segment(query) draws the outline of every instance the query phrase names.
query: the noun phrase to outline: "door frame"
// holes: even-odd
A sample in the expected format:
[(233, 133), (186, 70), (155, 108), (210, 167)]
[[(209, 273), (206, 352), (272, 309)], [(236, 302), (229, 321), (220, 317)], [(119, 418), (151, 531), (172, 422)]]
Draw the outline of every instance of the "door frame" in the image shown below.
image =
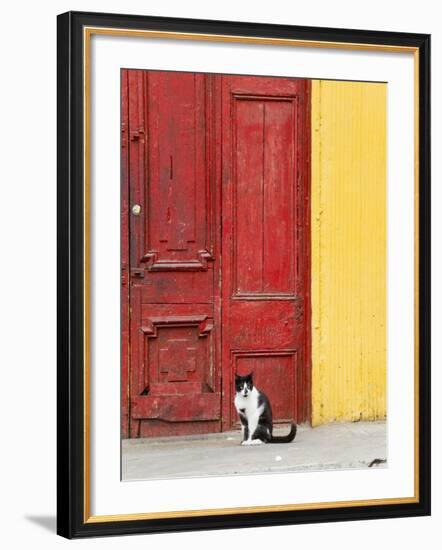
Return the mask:
[(121, 69), (120, 74), (121, 104), (120, 109), (120, 128), (121, 132), (120, 155), (120, 222), (121, 226), (120, 235), (120, 266), (121, 280), (120, 287), (121, 335), (120, 339), (121, 351), (121, 385), (120, 389), (121, 425), (121, 439), (130, 438), (130, 242), (129, 219), (129, 199), (130, 195), (129, 188), (129, 162), (128, 139), (129, 124), (128, 115), (128, 72)]

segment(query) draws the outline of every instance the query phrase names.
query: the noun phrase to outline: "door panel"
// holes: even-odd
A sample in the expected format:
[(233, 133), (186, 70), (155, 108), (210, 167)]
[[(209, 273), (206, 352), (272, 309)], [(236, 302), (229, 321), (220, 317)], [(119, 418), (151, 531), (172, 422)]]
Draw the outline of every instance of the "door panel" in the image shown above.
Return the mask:
[(128, 79), (129, 192), (130, 304), (131, 343), (130, 354), (130, 437), (199, 433), (220, 430), (221, 406), (219, 343), (219, 322), (215, 309), (214, 290), (217, 286), (219, 265), (214, 256), (214, 239), (217, 229), (214, 225), (214, 201), (213, 134), (211, 127), (214, 77), (197, 74), (131, 70), (123, 72), (123, 77)]
[(231, 429), (237, 423), (233, 404), (233, 375), (254, 371), (256, 385), (270, 397), (276, 421), (308, 420), (310, 416), (309, 289), (309, 83), (303, 80), (261, 77), (244, 77), (156, 71), (123, 70), (122, 75), (122, 379), (122, 409), (123, 437), (138, 437), (193, 434)]
[(281, 78), (224, 76), (222, 90), (222, 137), (223, 187), (222, 216), (223, 270), (222, 274), (223, 364), (223, 385), (228, 389), (229, 401), (224, 404), (223, 415), (224, 427), (237, 425), (237, 420), (233, 405), (233, 380), (235, 373), (244, 374), (254, 371), (256, 385), (270, 397), (276, 421), (303, 421), (308, 419), (305, 401), (310, 389), (304, 372), (308, 369), (305, 335), (308, 303), (305, 288), (308, 279), (304, 230), (307, 212), (308, 197), (305, 192), (308, 168), (305, 164), (305, 107), (307, 87), (305, 81)]
[(211, 258), (210, 205), (209, 166), (206, 156), (206, 76), (189, 73), (164, 73), (150, 72), (147, 77), (148, 91), (149, 135), (154, 136), (148, 146), (150, 185), (146, 191), (147, 215), (145, 222), (145, 245), (141, 261), (146, 263), (149, 270), (207, 270), (207, 263)]
[[(264, 350), (262, 351), (245, 352), (237, 351), (232, 352), (233, 364), (233, 368), (234, 372), (240, 375), (245, 375), (251, 372), (254, 372), (254, 382), (258, 388), (265, 388), (265, 393), (271, 401), (274, 418), (282, 422), (291, 422), (294, 418), (293, 412), (296, 408), (297, 392), (287, 390), (296, 386), (297, 376), (297, 355), (296, 350), (287, 349), (285, 352)], [(232, 413), (234, 419), (236, 414), (232, 403)]]
[(233, 192), (234, 208), (234, 263), (233, 268), (235, 296), (255, 295), (260, 296), (267, 294), (294, 295), (294, 269), (293, 246), (294, 227), (293, 188), (295, 174), (293, 168), (293, 152), (295, 135), (294, 100), (278, 101), (271, 97), (263, 98), (238, 95), (233, 98), (233, 123), (234, 140), (232, 147), (233, 176), (235, 180)]
[[(130, 78), (137, 81), (138, 104), (134, 105), (135, 115), (129, 110), (131, 140), (135, 158), (131, 163), (132, 201), (142, 206), (140, 216), (131, 216), (131, 238), (132, 266), (150, 271), (208, 271), (208, 264), (212, 259), (212, 192), (210, 148), (210, 137), (206, 123), (206, 114), (209, 110), (212, 99), (210, 78), (192, 73), (176, 73), (129, 71)], [(185, 281), (189, 277), (174, 277), (175, 282)], [(172, 279), (174, 275), (170, 274), (164, 278)], [(152, 284), (163, 279), (158, 277)]]

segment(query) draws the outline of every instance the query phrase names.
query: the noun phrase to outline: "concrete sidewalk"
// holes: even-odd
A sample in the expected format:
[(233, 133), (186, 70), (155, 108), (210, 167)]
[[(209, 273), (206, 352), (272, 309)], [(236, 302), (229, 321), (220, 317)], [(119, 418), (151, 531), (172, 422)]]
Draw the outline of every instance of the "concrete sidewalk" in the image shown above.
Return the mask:
[[(299, 426), (296, 438), (291, 444), (271, 444), (256, 446), (240, 446), (240, 432), (228, 432), (199, 436), (122, 440), (122, 481), (150, 479), (163, 479), (277, 472), (310, 471), (337, 469), (367, 468), (372, 460), (387, 458), (386, 422), (335, 423), (312, 428), (305, 426)], [(288, 426), (274, 430), (275, 435), (288, 433)], [(384, 464), (375, 467), (386, 467)]]

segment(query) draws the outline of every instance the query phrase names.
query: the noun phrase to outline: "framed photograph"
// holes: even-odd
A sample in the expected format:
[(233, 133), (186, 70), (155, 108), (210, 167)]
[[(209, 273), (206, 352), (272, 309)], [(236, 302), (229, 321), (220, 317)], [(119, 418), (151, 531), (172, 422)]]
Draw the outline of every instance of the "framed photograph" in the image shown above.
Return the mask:
[(76, 12), (58, 16), (58, 533), (66, 538), (428, 515), (430, 511), (430, 35)]

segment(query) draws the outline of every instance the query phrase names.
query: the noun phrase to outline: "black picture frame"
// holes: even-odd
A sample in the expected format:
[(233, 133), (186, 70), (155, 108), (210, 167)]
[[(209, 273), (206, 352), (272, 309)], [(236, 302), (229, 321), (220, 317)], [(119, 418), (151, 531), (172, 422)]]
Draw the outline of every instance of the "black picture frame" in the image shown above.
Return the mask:
[[(68, 538), (264, 526), (430, 515), (430, 505), (430, 234), (430, 35), (418, 34), (233, 22), (77, 12), (69, 12), (58, 16), (57, 63), (58, 201), (58, 243), (58, 279), (57, 300), (58, 304), (57, 401), (57, 500), (58, 534)], [(419, 439), (418, 498), (416, 502), (299, 510), (134, 520), (88, 521), (85, 514), (84, 407), (86, 398), (84, 380), (84, 277), (85, 269), (84, 210), (84, 52), (83, 30), (86, 26), (176, 32), (271, 38), (339, 43), (343, 45), (359, 44), (382, 45), (415, 48), (419, 62), (419, 125), (418, 130), (419, 152), (419, 221), (418, 234), (419, 256), (418, 320), (419, 362), (419, 398), (418, 421)]]

